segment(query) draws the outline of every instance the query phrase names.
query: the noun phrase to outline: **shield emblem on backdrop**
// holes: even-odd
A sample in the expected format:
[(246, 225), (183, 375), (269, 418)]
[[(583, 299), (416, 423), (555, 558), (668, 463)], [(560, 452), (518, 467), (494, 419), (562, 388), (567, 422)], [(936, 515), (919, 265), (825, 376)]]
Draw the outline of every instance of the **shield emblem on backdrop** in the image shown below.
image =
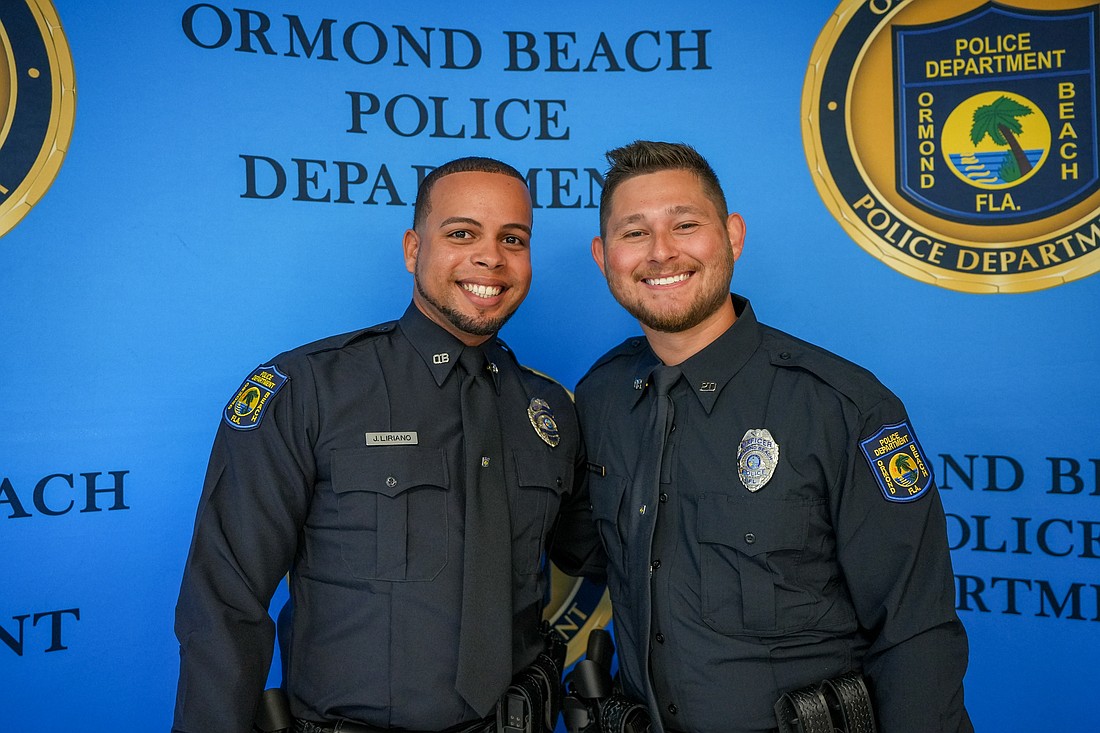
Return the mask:
[(1043, 12), (1003, 7), (990, 3), (968, 13), (931, 24), (893, 27), (897, 191), (914, 205), (937, 216), (968, 224), (1016, 224), (1038, 220), (1088, 197), (1099, 188), (1096, 88), (1098, 7)]

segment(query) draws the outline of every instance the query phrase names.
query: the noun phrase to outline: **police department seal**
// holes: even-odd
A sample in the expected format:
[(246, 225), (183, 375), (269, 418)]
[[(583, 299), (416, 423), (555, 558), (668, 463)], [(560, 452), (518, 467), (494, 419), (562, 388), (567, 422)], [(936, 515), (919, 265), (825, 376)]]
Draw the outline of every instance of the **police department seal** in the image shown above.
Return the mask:
[(612, 620), (612, 608), (609, 594), (605, 585), (588, 579), (569, 576), (552, 564), (550, 596), (543, 614), (551, 629), (567, 646), (567, 665), (571, 665), (584, 656), (589, 635), (592, 630), (603, 628)]
[(833, 216), (862, 248), (901, 273), (941, 287), (972, 293), (1026, 292), (1053, 287), (1100, 271), (1100, 102), (1097, 95), (1100, 6), (1083, 0), (1014, 0), (1005, 3), (976, 0), (843, 0), (814, 47), (803, 91), (803, 142), (816, 187)]
[(12, 229), (42, 197), (57, 175), (71, 137), (75, 115), (75, 80), (73, 62), (56, 12), (49, 0), (13, 0), (0, 5), (0, 237)]

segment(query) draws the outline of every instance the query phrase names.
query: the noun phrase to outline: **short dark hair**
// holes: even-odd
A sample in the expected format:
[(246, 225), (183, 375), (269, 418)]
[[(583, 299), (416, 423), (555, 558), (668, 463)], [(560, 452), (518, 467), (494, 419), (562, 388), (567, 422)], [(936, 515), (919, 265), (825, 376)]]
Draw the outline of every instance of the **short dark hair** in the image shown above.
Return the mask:
[(430, 198), (431, 191), (437, 181), (448, 175), (464, 172), (479, 172), (504, 174), (515, 178), (527, 186), (526, 180), (515, 168), (501, 161), (487, 157), (469, 156), (450, 161), (434, 169), (424, 178), (419, 187), (415, 201), (413, 215), (413, 228), (415, 229), (423, 223), (431, 209)]
[(606, 228), (613, 195), (618, 186), (628, 179), (636, 176), (668, 170), (685, 170), (694, 173), (701, 183), (704, 193), (714, 204), (723, 220), (728, 216), (728, 209), (726, 199), (717, 176), (705, 158), (688, 144), (636, 140), (630, 144), (610, 150), (605, 154), (610, 166), (605, 175), (600, 201), (600, 236), (606, 236)]

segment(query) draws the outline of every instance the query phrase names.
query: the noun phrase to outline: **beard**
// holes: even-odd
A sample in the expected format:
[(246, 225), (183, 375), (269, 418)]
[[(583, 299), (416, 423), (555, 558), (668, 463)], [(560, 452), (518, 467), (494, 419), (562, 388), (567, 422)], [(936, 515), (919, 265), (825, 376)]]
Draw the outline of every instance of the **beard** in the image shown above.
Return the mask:
[(414, 282), (417, 290), (423, 298), (456, 328), (465, 333), (478, 336), (493, 336), (498, 332), (514, 313), (514, 309), (495, 318), (471, 316), (461, 312), (437, 299), (424, 287), (418, 273), (414, 273)]
[(690, 303), (684, 309), (678, 310), (659, 311), (652, 308), (626, 288), (621, 287), (618, 280), (607, 279), (610, 290), (613, 296), (622, 307), (643, 325), (655, 331), (674, 333), (686, 331), (701, 323), (723, 306), (729, 297), (729, 286), (734, 269), (735, 258), (729, 249), (724, 249), (725, 255), (714, 271), (710, 273), (712, 282)]

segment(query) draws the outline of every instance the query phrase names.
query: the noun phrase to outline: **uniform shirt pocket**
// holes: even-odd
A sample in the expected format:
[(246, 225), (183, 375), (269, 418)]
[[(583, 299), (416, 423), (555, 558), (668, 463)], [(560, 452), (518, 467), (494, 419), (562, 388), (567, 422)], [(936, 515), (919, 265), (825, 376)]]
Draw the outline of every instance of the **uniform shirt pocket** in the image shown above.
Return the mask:
[(626, 479), (612, 474), (589, 474), (589, 483), (593, 517), (611, 566), (608, 579), (613, 595), (620, 596), (616, 588), (625, 572), (625, 543), (623, 537), (623, 530), (627, 525), (619, 521), (620, 510), (626, 493), (627, 483)]
[(371, 580), (406, 581), (425, 581), (435, 578), (446, 564), (448, 551), (447, 500), (448, 482), (445, 454), (437, 448), (397, 446), (335, 450), (332, 456), (332, 485), (337, 497), (341, 553), (354, 577)]
[(516, 480), (510, 503), (513, 538), (514, 571), (523, 574), (536, 574), (541, 572), (543, 556), (547, 537), (557, 515), (563, 493), (571, 492), (573, 487), (573, 465), (571, 461), (555, 456), (544, 450), (514, 450), (513, 457)]
[(704, 622), (719, 633), (730, 634), (772, 635), (799, 628), (813, 617), (815, 601), (814, 595), (798, 585), (798, 572), (805, 545), (811, 505), (803, 502), (735, 499), (726, 495), (703, 495), (700, 500), (698, 516), (698, 534), (700, 546)]

